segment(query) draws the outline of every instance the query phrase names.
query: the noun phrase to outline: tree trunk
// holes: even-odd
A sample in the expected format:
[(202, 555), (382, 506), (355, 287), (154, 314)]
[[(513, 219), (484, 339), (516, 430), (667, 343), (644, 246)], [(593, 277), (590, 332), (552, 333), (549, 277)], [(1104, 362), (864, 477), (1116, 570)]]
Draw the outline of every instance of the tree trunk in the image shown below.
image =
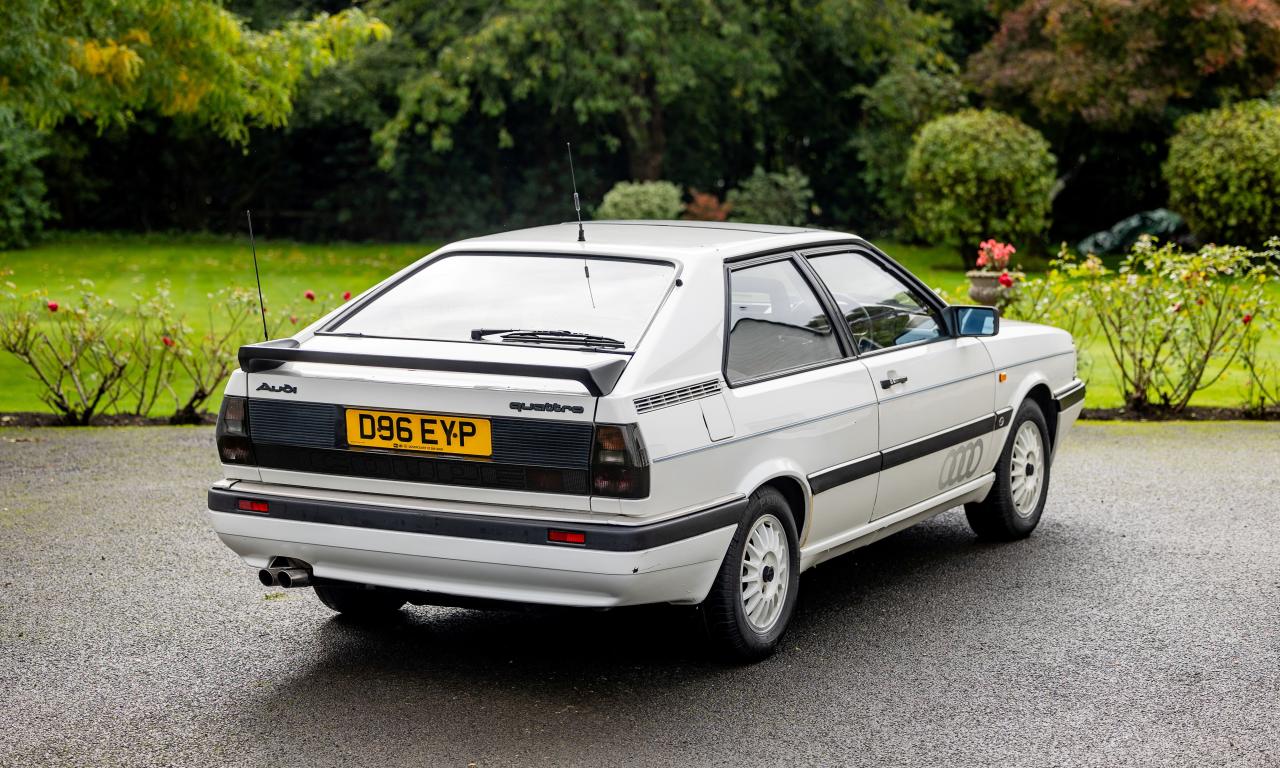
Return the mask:
[(646, 115), (637, 114), (628, 116), (627, 120), (629, 141), (628, 154), (630, 173), (633, 180), (642, 181), (661, 180), (667, 141), (663, 109), (654, 92), (652, 83), (647, 81), (644, 87), (650, 104)]

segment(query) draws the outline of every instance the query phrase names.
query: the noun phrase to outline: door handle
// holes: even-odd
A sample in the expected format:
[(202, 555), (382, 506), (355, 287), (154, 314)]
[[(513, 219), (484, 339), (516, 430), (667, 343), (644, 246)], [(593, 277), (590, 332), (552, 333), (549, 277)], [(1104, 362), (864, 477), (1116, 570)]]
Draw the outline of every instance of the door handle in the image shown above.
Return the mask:
[(901, 377), (884, 379), (880, 381), (880, 384), (883, 389), (888, 389), (895, 385), (907, 383), (909, 377), (903, 376)]

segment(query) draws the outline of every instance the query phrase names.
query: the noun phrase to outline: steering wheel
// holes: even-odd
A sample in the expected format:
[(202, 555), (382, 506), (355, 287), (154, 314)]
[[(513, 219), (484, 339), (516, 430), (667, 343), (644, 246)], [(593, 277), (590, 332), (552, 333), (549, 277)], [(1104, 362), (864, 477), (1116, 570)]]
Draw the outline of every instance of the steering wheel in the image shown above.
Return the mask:
[[(868, 352), (882, 347), (871, 339), (871, 334), (874, 322), (868, 310), (862, 304), (846, 294), (832, 293), (833, 297), (841, 310), (850, 332), (853, 336), (859, 352)], [(855, 311), (861, 313), (862, 317), (851, 316)], [(857, 325), (862, 325), (865, 330), (858, 330)], [(846, 306), (851, 310), (845, 313)]]

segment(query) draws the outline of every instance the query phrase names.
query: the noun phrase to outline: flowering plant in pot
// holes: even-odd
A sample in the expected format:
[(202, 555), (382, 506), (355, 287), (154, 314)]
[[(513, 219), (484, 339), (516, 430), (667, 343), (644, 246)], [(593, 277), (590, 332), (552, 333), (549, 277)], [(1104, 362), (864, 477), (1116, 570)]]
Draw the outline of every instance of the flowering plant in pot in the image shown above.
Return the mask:
[(976, 264), (978, 268), (965, 273), (970, 282), (968, 293), (971, 299), (978, 303), (991, 306), (1000, 306), (1008, 302), (1017, 283), (1025, 277), (1023, 272), (1009, 270), (1010, 259), (1017, 249), (1012, 245), (989, 239), (980, 244)]

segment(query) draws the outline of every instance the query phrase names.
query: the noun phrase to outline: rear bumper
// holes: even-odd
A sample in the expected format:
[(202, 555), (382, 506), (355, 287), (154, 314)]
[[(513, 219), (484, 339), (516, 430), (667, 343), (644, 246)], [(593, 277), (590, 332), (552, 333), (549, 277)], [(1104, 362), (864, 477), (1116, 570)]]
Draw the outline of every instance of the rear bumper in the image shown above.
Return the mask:
[[(310, 564), (317, 577), (464, 597), (565, 606), (604, 607), (663, 602), (696, 603), (705, 598), (747, 503), (745, 498), (665, 521), (648, 525), (572, 524), (311, 499), (282, 494), (246, 493), (218, 486), (209, 491), (209, 521), (223, 542), (252, 566), (264, 567), (272, 556), (294, 557)], [(552, 544), (547, 541), (548, 528), (585, 533), (584, 545)], [(245, 497), (268, 502), (269, 513), (240, 512), (236, 503)]]

